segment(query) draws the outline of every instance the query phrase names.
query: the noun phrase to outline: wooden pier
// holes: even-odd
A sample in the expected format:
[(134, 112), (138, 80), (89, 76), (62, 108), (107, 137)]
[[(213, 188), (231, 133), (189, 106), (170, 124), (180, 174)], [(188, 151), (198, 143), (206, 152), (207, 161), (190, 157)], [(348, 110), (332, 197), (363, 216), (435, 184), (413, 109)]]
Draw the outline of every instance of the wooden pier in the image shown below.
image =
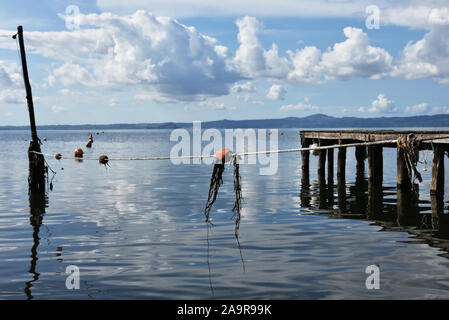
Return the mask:
[[(420, 174), (413, 170), (410, 159), (421, 150), (433, 150), (432, 176), (430, 190), (431, 196), (444, 197), (444, 153), (449, 150), (449, 131), (433, 131), (359, 130), (302, 130), (300, 134), (302, 148), (308, 148), (315, 143), (319, 146), (336, 146), (331, 148), (319, 150), (318, 159), (318, 181), (323, 184), (326, 180), (325, 172), (326, 162), (326, 150), (328, 157), (328, 164), (327, 168), (329, 184), (333, 184), (334, 172), (334, 148), (338, 148), (337, 161), (337, 184), (339, 192), (344, 192), (347, 148), (342, 145), (375, 142), (380, 144), (354, 146), (355, 152), (357, 178), (364, 175), (366, 157), (368, 161), (368, 171), (369, 193), (377, 194), (382, 191), (383, 173), (383, 148), (397, 148), (397, 186), (401, 193), (406, 193), (417, 188), (413, 183), (413, 177)], [(302, 151), (302, 182), (305, 186), (310, 184), (309, 164), (310, 151)], [(400, 142), (413, 139), (417, 142), (411, 147), (405, 143), (402, 146)], [(400, 141), (393, 144), (393, 140), (399, 140)], [(376, 197), (369, 197), (375, 200)]]

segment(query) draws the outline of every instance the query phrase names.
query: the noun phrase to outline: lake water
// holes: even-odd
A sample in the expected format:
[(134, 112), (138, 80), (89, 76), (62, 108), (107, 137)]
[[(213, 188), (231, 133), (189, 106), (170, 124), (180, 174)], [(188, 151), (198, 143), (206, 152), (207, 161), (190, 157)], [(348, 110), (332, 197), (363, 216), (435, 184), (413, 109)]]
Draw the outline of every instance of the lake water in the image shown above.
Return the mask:
[[(259, 175), (259, 165), (241, 165), (243, 207), (238, 239), (234, 234), (233, 206), (234, 198), (232, 168), (226, 168), (223, 178), (224, 182), (211, 213), (213, 228), (205, 224), (203, 211), (207, 198), (212, 165), (175, 165), (168, 161), (111, 161), (109, 169), (94, 161), (57, 160), (47, 157), (47, 162), (56, 173), (46, 199), (29, 197), (27, 183), (29, 131), (0, 131), (0, 299), (382, 299), (449, 298), (449, 223), (447, 208), (447, 197), (435, 204), (429, 194), (432, 154), (421, 152), (421, 159), (428, 158), (427, 171), (423, 171), (424, 165), (418, 165), (425, 181), (419, 187), (419, 201), (403, 201), (396, 196), (396, 149), (384, 149), (384, 188), (377, 199), (368, 198), (366, 177), (356, 178), (353, 149), (348, 149), (346, 176), (347, 185), (343, 192), (319, 184), (316, 176), (317, 158), (311, 156), (311, 187), (301, 186), (301, 158), (299, 153), (279, 154), (279, 167), (275, 175)], [(170, 130), (116, 130), (94, 135), (93, 149), (86, 151), (85, 157), (97, 157), (103, 153), (111, 157), (127, 157), (168, 155), (174, 143), (169, 141)], [(85, 146), (88, 136), (86, 131), (40, 131), (39, 135), (48, 139), (42, 147), (44, 153), (72, 155), (74, 148)], [(368, 276), (364, 271), (368, 265), (378, 265), (380, 270), (380, 290), (368, 290), (364, 284)], [(299, 130), (288, 129), (279, 139), (279, 148), (299, 148)], [(66, 288), (66, 267), (76, 265), (80, 272), (80, 289), (71, 291)]]

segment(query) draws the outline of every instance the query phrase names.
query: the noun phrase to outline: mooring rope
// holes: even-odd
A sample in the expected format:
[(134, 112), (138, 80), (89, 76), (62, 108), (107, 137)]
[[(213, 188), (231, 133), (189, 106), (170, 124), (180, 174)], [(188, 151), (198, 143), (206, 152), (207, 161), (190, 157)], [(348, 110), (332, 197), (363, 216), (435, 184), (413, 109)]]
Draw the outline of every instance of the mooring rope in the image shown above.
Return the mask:
[[(399, 138), (392, 140), (384, 140), (369, 142), (363, 142), (344, 144), (339, 144), (323, 146), (286, 149), (259, 151), (249, 152), (233, 153), (232, 156), (246, 156), (264, 154), (286, 153), (306, 151), (317, 150), (321, 150), (352, 147), (390, 144), (398, 144)], [(215, 155), (191, 155), (189, 156), (170, 156), (148, 157), (115, 158), (108, 158), (109, 161), (146, 161), (169, 160), (198, 159), (215, 158)], [(98, 158), (89, 158), (69, 156), (62, 156), (61, 154), (60, 159), (70, 159), (92, 161), (98, 161)], [(449, 136), (440, 137), (421, 139), (415, 139), (420, 142), (427, 141), (433, 142), (431, 141), (442, 139), (449, 139)], [(51, 157), (56, 155), (33, 151), (29, 151), (33, 153)]]

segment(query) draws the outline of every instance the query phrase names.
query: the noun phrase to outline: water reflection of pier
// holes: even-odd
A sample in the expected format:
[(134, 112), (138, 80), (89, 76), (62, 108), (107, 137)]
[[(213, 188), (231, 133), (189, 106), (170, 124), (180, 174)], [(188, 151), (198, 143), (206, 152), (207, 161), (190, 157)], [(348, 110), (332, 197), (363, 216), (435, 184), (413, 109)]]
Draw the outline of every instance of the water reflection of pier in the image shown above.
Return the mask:
[[(406, 174), (402, 156), (398, 147), (397, 166), (397, 187), (391, 187), (383, 186), (383, 166), (382, 147), (397, 147), (396, 145), (389, 145), (359, 146), (355, 147), (356, 171), (355, 180), (351, 179), (350, 183), (346, 183), (346, 148), (339, 148), (337, 156), (337, 180), (334, 184), (334, 156), (333, 149), (323, 149), (318, 152), (317, 179), (310, 182), (309, 166), (310, 160), (310, 151), (302, 151), (302, 178), (300, 199), (302, 208), (315, 214), (324, 214), (332, 217), (370, 220), (382, 227), (382, 231), (407, 231), (415, 237), (424, 243), (444, 250), (443, 256), (449, 258), (449, 215), (445, 209), (444, 196), (444, 153), (448, 147), (448, 141), (443, 140), (433, 144), (421, 144), (420, 148), (434, 150), (434, 155), (430, 196), (430, 200), (419, 199), (418, 184), (411, 185), (411, 180)], [(351, 131), (345, 133), (341, 131), (301, 131), (302, 147), (307, 147), (318, 142), (320, 146), (337, 144), (338, 139), (341, 144), (357, 142), (362, 139), (373, 140), (391, 139), (409, 133), (388, 131), (377, 132), (375, 138), (365, 131)], [(365, 174), (365, 164), (366, 158), (368, 163), (367, 178)], [(328, 175), (326, 181), (326, 166)]]
[(434, 247), (438, 247), (447, 252), (441, 255), (449, 258), (449, 216), (443, 198), (432, 194), (431, 200), (420, 200), (414, 193), (407, 193), (399, 189), (384, 186), (374, 189), (369, 180), (364, 177), (358, 177), (355, 181), (342, 188), (337, 185), (325, 183), (321, 183), (317, 180), (308, 185), (302, 184), (300, 193), (301, 207), (307, 212), (326, 215), (333, 218), (369, 220), (383, 227), (381, 231), (406, 231)]

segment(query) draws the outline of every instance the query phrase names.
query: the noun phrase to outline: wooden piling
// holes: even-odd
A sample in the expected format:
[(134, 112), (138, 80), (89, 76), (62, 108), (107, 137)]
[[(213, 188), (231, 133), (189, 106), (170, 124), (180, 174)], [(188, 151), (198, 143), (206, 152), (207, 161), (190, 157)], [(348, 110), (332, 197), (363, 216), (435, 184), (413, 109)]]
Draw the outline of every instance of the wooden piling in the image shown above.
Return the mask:
[(32, 139), (28, 148), (29, 168), (29, 176), (28, 180), (30, 193), (31, 191), (45, 192), (45, 174), (46, 170), (44, 156), (33, 152), (41, 152), (40, 145), (40, 141), (37, 134), (31, 86), (29, 79), (27, 65), (23, 34), (23, 26), (18, 26), (17, 32), (20, 50), (24, 82), (26, 92), (26, 96), (29, 114), (31, 134)]
[(438, 217), (444, 213), (444, 201), (443, 196), (434, 194), (432, 195), (431, 196), (431, 205), (432, 217), (438, 219)]
[[(301, 151), (301, 173), (302, 175), (301, 182), (303, 186), (309, 186), (310, 184), (310, 168), (309, 170), (310, 162), (310, 151), (306, 150), (308, 151)], [(306, 139), (305, 139), (302, 144), (303, 149), (304, 148), (308, 148), (310, 145), (310, 140)]]
[(369, 180), (371, 180), (374, 184), (378, 185), (382, 185), (383, 177), (383, 150), (382, 146), (375, 145), (373, 146), (369, 146), (368, 149), (369, 176)]
[(343, 147), (338, 149), (337, 162), (337, 179), (339, 184), (344, 184), (345, 182), (345, 178), (346, 158), (346, 147)]
[(346, 210), (346, 186), (345, 179), (346, 157), (346, 147), (343, 147), (338, 149), (337, 158), (337, 181), (338, 201), (338, 205), (340, 212), (345, 212)]
[(434, 148), (434, 154), (432, 170), (432, 176), (430, 190), (431, 195), (440, 195), (440, 196), (444, 194), (444, 150), (443, 146), (437, 145)]
[(321, 185), (325, 183), (325, 172), (326, 158), (327, 150), (323, 149), (325, 150), (319, 150), (318, 161), (318, 179)]
[(357, 176), (362, 175), (364, 174), (365, 168), (365, 161), (367, 154), (366, 147), (364, 146), (358, 146), (356, 147), (355, 148), (356, 168)]
[(332, 188), (334, 183), (334, 149), (328, 149), (327, 158), (328, 156), (328, 166), (327, 164), (328, 172), (328, 184), (330, 188)]
[(408, 171), (405, 156), (405, 151), (401, 148), (397, 148), (397, 188), (408, 189), (410, 189), (411, 185), (411, 178)]

